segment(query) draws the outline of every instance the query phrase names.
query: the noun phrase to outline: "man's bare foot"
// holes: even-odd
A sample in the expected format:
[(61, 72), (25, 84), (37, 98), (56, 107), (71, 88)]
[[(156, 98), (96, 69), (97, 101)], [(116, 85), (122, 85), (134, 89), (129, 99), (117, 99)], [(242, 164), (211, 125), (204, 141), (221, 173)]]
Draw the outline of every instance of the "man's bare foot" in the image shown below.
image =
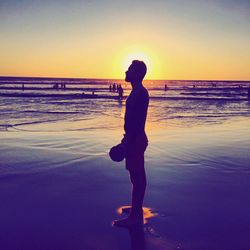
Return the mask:
[(130, 206), (126, 206), (128, 207), (123, 207), (122, 209), (122, 213), (124, 213), (129, 214), (131, 211), (132, 207)]
[(136, 218), (129, 217), (122, 219), (118, 220), (114, 220), (113, 222), (113, 226), (124, 227), (138, 226), (142, 226), (143, 224), (143, 219), (141, 218)]

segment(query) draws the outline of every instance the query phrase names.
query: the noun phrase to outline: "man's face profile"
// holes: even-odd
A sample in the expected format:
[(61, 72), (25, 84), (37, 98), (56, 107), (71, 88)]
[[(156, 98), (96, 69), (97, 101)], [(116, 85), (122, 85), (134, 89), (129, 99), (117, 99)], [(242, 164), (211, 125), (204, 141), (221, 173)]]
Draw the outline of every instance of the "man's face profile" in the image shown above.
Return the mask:
[(133, 68), (133, 64), (131, 64), (128, 69), (125, 73), (126, 74), (125, 81), (128, 82), (132, 82), (133, 80), (133, 74), (134, 76)]

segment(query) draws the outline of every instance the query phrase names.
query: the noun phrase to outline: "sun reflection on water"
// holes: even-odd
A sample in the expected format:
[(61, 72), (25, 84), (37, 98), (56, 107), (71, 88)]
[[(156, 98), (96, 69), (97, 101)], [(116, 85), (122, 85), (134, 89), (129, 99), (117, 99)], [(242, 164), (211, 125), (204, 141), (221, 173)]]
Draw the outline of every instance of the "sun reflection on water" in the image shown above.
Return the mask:
[[(152, 208), (147, 207), (143, 207), (143, 216), (144, 220), (143, 223), (146, 224), (147, 224), (148, 220), (149, 219), (154, 217), (158, 215), (158, 214), (152, 211)], [(117, 209), (117, 213), (121, 215), (121, 214), (125, 213), (128, 214), (130, 212), (131, 208), (131, 206), (122, 206)]]

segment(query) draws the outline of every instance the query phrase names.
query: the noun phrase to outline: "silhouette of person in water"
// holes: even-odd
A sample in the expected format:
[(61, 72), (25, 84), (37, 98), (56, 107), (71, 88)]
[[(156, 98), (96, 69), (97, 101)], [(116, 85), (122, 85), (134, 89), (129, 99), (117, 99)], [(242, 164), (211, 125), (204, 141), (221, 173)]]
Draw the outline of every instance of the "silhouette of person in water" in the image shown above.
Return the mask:
[(118, 86), (119, 99), (122, 100), (123, 96), (123, 89), (121, 85)]
[(113, 225), (118, 226), (125, 226), (125, 227), (137, 225), (143, 225), (143, 203), (146, 186), (146, 176), (144, 164), (144, 153), (148, 145), (148, 140), (145, 131), (145, 126), (149, 101), (149, 97), (148, 92), (141, 82), (146, 74), (147, 68), (144, 62), (136, 60), (134, 60), (126, 72), (125, 82), (130, 82), (132, 86), (132, 90), (126, 101), (126, 109), (124, 121), (124, 127), (125, 133), (121, 143), (125, 150), (125, 162), (126, 168), (129, 172), (130, 178), (132, 185), (132, 206), (128, 217), (120, 220), (113, 221)]
[(113, 87), (113, 92), (117, 91), (116, 90), (116, 84), (114, 82)]

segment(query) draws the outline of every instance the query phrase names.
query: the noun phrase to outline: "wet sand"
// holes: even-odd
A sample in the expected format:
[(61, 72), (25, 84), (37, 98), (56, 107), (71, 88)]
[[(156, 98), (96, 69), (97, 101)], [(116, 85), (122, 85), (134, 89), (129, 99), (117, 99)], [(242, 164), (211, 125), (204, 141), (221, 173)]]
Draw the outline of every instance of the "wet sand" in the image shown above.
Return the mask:
[[(110, 161), (107, 155), (109, 148), (119, 142), (123, 130), (99, 128), (80, 131), (64, 131), (62, 123), (36, 124), (20, 126), (19, 130), (1, 131), (0, 162), (0, 236), (1, 248), (6, 250), (23, 249), (50, 250), (63, 249), (109, 249), (113, 250), (126, 249), (186, 249), (190, 250), (199, 249), (211, 250), (232, 249), (245, 250), (250, 249), (250, 202), (249, 198), (250, 186), (250, 119), (233, 119), (220, 124), (186, 127), (154, 128), (153, 126), (148, 129), (149, 145), (146, 155), (146, 167), (148, 182), (144, 205), (146, 212), (153, 213), (153, 217), (148, 219), (143, 229), (127, 229), (112, 227), (112, 220), (126, 216), (126, 214), (119, 214), (119, 209), (130, 204), (130, 182), (123, 163), (119, 164)], [(78, 127), (76, 123), (71, 127)]]

